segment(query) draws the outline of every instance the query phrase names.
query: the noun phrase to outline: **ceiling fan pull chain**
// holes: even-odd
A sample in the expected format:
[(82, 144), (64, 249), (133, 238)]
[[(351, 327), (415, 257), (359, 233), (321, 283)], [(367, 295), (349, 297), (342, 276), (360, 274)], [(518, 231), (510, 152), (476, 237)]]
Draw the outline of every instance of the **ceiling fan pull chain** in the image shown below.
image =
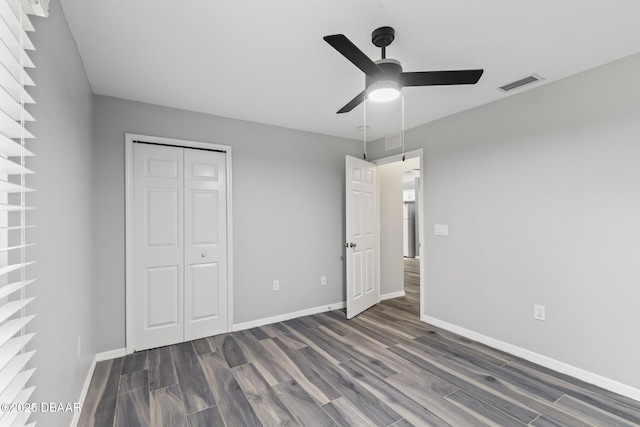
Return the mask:
[(402, 119), (401, 117), (402, 128), (401, 132), (402, 146), (402, 160), (404, 163), (405, 159), (405, 111), (404, 94), (405, 93), (401, 92), (401, 111)]
[(367, 153), (366, 136), (367, 129), (366, 122), (366, 97), (363, 103), (364, 118), (363, 119), (363, 151), (364, 149), (363, 159), (366, 160), (367, 158), (366, 151)]

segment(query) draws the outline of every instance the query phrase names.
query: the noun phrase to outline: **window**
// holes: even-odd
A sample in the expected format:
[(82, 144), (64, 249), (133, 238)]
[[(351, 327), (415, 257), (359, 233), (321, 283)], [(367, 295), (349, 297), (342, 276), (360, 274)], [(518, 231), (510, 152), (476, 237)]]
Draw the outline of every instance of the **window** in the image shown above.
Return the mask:
[(25, 347), (35, 334), (26, 333), (25, 327), (35, 316), (26, 316), (27, 305), (34, 299), (25, 297), (25, 288), (33, 282), (28, 268), (35, 262), (29, 259), (29, 247), (35, 243), (29, 241), (29, 218), (28, 193), (33, 190), (26, 187), (26, 177), (34, 172), (26, 167), (26, 159), (34, 154), (26, 148), (28, 140), (34, 137), (26, 129), (26, 123), (35, 119), (25, 110), (25, 105), (35, 102), (25, 88), (34, 84), (25, 70), (34, 66), (26, 52), (35, 49), (26, 33), (34, 30), (20, 0), (0, 0), (0, 402), (3, 406), (0, 412), (0, 425), (23, 426), (28, 422), (30, 412), (20, 410), (18, 405), (27, 403), (35, 387), (27, 385), (35, 369), (24, 369), (35, 351), (26, 352)]

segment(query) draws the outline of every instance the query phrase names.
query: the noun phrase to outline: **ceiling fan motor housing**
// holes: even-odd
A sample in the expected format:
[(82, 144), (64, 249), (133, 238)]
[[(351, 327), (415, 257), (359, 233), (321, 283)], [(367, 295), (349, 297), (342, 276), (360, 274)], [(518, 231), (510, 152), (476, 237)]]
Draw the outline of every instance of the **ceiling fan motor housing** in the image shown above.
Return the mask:
[(402, 71), (402, 67), (399, 61), (390, 58), (385, 58), (374, 62), (384, 71), (384, 74), (370, 75), (372, 76), (366, 75), (366, 79), (365, 82), (367, 87), (376, 82), (383, 81), (388, 81), (399, 82)]

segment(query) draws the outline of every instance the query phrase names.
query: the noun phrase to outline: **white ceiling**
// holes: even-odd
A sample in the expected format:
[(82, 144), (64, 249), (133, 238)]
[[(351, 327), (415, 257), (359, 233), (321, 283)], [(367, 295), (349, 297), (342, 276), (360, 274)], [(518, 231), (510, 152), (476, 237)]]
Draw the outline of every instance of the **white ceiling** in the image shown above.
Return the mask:
[[(334, 113), (364, 88), (364, 74), (321, 39), (325, 35), (343, 33), (373, 60), (380, 58), (380, 50), (370, 43), (371, 32), (379, 26), (393, 26), (397, 37), (387, 51), (387, 56), (401, 61), (405, 71), (482, 68), (486, 71), (477, 86), (405, 87), (406, 129), (508, 96), (495, 88), (535, 73), (547, 79), (541, 85), (640, 52), (640, 0), (270, 0), (212, 1), (208, 0), (61, 0), (94, 93), (239, 119), (357, 139), (362, 139), (363, 105), (344, 115)], [(400, 131), (400, 105), (367, 103), (368, 140)]]

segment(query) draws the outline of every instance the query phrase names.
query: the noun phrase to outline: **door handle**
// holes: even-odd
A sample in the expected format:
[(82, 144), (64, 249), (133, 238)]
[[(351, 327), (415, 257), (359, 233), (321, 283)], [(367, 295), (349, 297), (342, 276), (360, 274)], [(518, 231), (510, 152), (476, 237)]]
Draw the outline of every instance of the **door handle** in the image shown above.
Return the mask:
[(203, 258), (207, 256), (207, 254), (206, 253), (202, 253), (201, 255)]
[(357, 246), (356, 243), (351, 242), (349, 245), (349, 247), (354, 248)]

